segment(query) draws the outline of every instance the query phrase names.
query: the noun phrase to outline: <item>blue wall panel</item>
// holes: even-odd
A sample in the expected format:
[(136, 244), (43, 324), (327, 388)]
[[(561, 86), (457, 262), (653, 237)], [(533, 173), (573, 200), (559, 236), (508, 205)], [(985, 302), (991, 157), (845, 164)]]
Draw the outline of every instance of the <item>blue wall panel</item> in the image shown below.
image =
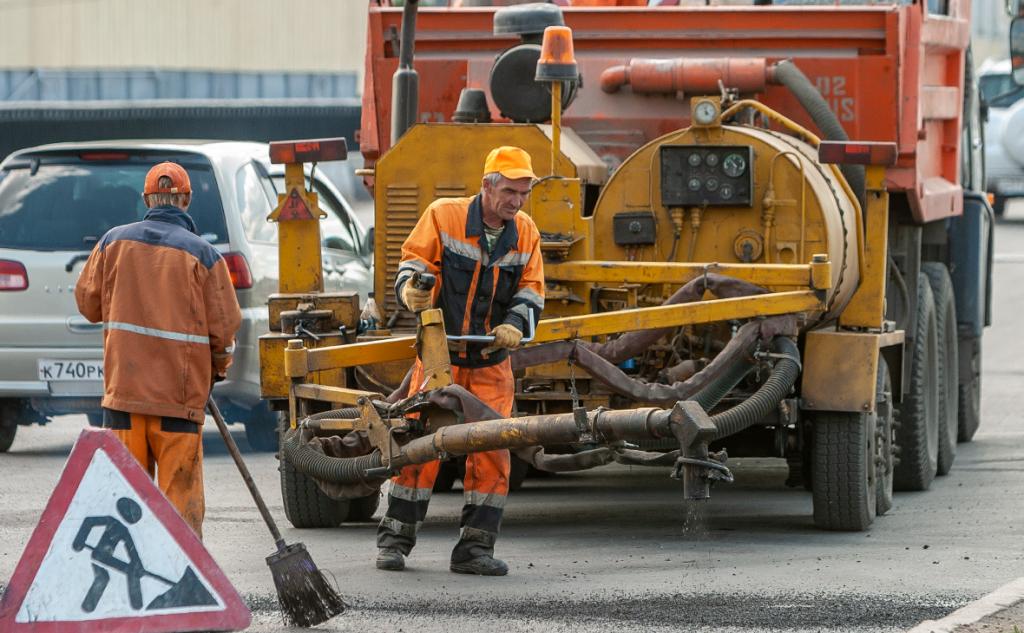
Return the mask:
[(33, 101), (67, 101), (181, 99), (336, 99), (357, 97), (357, 76), (353, 73), (258, 73), (158, 70), (101, 70), (16, 69), (0, 71), (0, 102)]

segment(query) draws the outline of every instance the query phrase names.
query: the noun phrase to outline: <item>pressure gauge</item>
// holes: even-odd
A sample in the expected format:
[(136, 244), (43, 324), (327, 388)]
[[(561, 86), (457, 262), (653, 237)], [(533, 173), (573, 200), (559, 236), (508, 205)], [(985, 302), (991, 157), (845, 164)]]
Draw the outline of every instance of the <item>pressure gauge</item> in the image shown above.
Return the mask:
[(694, 121), (700, 125), (709, 125), (714, 122), (718, 115), (718, 109), (714, 102), (709, 100), (701, 100), (694, 103), (693, 115)]
[(708, 191), (713, 192), (719, 189), (719, 182), (717, 178), (711, 177), (705, 181), (705, 187)]
[(688, 186), (691, 191), (697, 191), (701, 189), (702, 183), (699, 178), (691, 178), (688, 182)]
[(702, 160), (701, 155), (695, 152), (689, 155), (687, 159), (688, 163), (691, 167), (697, 167), (701, 164)]
[(723, 200), (730, 200), (734, 194), (734, 190), (731, 184), (726, 183), (721, 185), (719, 195)]
[(705, 158), (705, 163), (708, 167), (713, 168), (717, 167), (719, 163), (719, 156), (714, 153), (709, 153)]
[(735, 178), (740, 176), (746, 171), (746, 159), (738, 153), (730, 153), (723, 160), (723, 170), (728, 177)]

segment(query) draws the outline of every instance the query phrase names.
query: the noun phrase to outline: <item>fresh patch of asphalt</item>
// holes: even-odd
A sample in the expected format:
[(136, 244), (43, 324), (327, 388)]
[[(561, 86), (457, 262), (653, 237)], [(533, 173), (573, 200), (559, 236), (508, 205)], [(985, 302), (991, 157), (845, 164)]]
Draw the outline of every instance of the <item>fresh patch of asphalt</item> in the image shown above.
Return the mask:
[[(401, 600), (355, 599), (346, 596), (352, 615), (357, 612), (446, 618), (461, 616), (549, 622), (553, 625), (584, 626), (588, 623), (596, 624), (619, 623), (624, 628), (654, 628), (674, 623), (697, 629), (809, 630), (887, 629), (897, 630), (910, 628), (922, 621), (942, 618), (978, 597), (955, 593), (927, 596), (904, 594), (872, 595), (822, 593), (811, 594), (753, 595), (736, 593), (676, 594), (647, 592), (640, 594), (589, 594), (582, 598), (541, 596), (511, 601), (491, 593), (476, 600), (450, 599), (442, 594), (430, 599), (410, 598)], [(276, 597), (248, 594), (244, 599), (254, 613), (272, 614), (278, 611)]]

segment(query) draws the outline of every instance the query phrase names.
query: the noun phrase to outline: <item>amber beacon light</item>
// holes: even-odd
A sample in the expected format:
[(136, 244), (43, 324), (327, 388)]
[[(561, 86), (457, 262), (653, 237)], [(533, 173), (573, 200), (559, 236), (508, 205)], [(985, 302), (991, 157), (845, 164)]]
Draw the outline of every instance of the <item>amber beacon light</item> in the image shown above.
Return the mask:
[(572, 32), (569, 27), (561, 26), (549, 26), (544, 31), (541, 55), (537, 65), (535, 80), (547, 82), (558, 81), (578, 81), (578, 70), (573, 47)]

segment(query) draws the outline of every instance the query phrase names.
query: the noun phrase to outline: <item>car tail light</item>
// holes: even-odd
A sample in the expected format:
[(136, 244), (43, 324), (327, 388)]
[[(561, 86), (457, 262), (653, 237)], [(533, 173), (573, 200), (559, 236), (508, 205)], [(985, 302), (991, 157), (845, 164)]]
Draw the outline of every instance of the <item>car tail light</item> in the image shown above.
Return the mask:
[(10, 260), (0, 260), (0, 291), (18, 291), (28, 289), (28, 279), (27, 272), (23, 264), (19, 262)]
[(243, 254), (235, 252), (231, 252), (223, 255), (228, 268), (232, 284), (237, 289), (247, 289), (253, 287), (253, 282), (250, 269), (246, 259)]

